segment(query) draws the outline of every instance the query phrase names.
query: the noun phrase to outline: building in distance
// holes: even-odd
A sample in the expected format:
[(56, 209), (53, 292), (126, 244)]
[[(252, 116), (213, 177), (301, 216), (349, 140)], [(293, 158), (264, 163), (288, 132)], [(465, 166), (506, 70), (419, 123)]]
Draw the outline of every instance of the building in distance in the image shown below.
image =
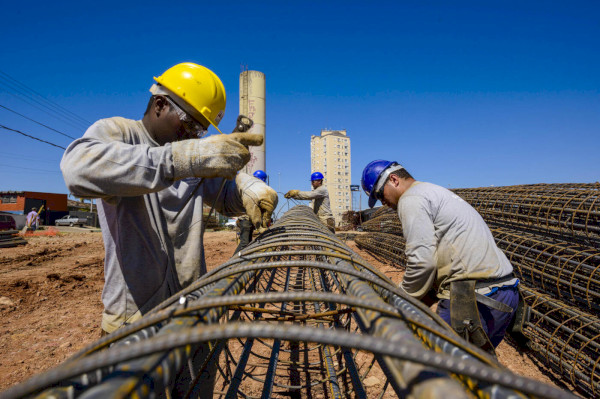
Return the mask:
[(318, 171), (324, 174), (324, 184), (327, 188), (329, 193), (331, 210), (336, 221), (336, 225), (339, 225), (342, 220), (342, 214), (352, 209), (352, 198), (350, 190), (351, 173), (350, 139), (347, 135), (346, 130), (322, 130), (319, 136), (311, 135), (311, 173)]

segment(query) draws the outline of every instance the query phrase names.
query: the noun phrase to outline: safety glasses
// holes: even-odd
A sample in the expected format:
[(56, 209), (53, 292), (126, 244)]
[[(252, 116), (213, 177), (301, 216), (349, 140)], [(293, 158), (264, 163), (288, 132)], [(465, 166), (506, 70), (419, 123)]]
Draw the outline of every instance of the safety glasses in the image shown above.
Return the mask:
[(191, 116), (177, 105), (174, 101), (167, 96), (164, 97), (170, 105), (178, 116), (182, 124), (187, 135), (191, 137), (196, 137), (201, 138), (207, 133), (207, 129), (198, 122)]
[(380, 190), (375, 191), (375, 193), (374, 197), (378, 200), (382, 202), (383, 202), (384, 190), (384, 188), (387, 183), (387, 182), (383, 184), (383, 185)]

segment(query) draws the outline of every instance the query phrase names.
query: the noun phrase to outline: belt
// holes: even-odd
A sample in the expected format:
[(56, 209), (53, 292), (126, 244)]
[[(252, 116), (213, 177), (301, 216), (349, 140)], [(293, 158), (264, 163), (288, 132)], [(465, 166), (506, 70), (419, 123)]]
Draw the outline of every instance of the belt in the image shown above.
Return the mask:
[(477, 280), (475, 285), (475, 289), (487, 287), (487, 286), (495, 284), (499, 284), (510, 281), (511, 280), (515, 278), (514, 274), (512, 273), (508, 275), (503, 277), (493, 279)]
[(513, 308), (501, 302), (479, 293), (475, 292), (476, 301), (484, 305), (499, 311), (506, 313), (511, 313), (513, 310)]

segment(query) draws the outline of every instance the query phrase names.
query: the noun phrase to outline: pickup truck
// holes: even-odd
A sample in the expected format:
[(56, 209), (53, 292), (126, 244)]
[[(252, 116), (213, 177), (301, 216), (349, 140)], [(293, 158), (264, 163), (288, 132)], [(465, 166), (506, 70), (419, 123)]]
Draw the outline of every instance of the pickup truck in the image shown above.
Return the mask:
[(55, 223), (56, 226), (65, 225), (71, 226), (78, 225), (82, 227), (87, 223), (87, 219), (85, 218), (79, 218), (68, 215), (66, 215), (61, 218), (56, 220)]

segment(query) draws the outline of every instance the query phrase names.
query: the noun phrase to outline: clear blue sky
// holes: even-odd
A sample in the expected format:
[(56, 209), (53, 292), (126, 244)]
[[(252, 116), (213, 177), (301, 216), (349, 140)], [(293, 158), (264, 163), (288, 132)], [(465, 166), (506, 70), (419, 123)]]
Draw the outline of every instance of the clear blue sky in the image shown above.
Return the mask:
[[(600, 179), (600, 1), (411, 1), (332, 1), (184, 2), (131, 1), (109, 2), (3, 2), (2, 9), (0, 70), (90, 123), (112, 115), (140, 119), (146, 106), (152, 78), (178, 62), (191, 61), (207, 66), (220, 76), (227, 90), (228, 106), (220, 127), (230, 132), (237, 116), (239, 75), (242, 64), (266, 74), (267, 106), (267, 167), (272, 186), (279, 191), (310, 188), (310, 136), (319, 134), (321, 129), (347, 129), (352, 149), (352, 182), (359, 185), (362, 168), (371, 160), (380, 158), (400, 161), (418, 179), (453, 188), (552, 182), (592, 182)], [(0, 128), (0, 190), (67, 192), (58, 167), (62, 150)], [(0, 73), (0, 104), (71, 136), (81, 137), (88, 123), (66, 123), (38, 104), (25, 102), (6, 85), (6, 77)], [(0, 108), (0, 124), (66, 147), (72, 140)]]

